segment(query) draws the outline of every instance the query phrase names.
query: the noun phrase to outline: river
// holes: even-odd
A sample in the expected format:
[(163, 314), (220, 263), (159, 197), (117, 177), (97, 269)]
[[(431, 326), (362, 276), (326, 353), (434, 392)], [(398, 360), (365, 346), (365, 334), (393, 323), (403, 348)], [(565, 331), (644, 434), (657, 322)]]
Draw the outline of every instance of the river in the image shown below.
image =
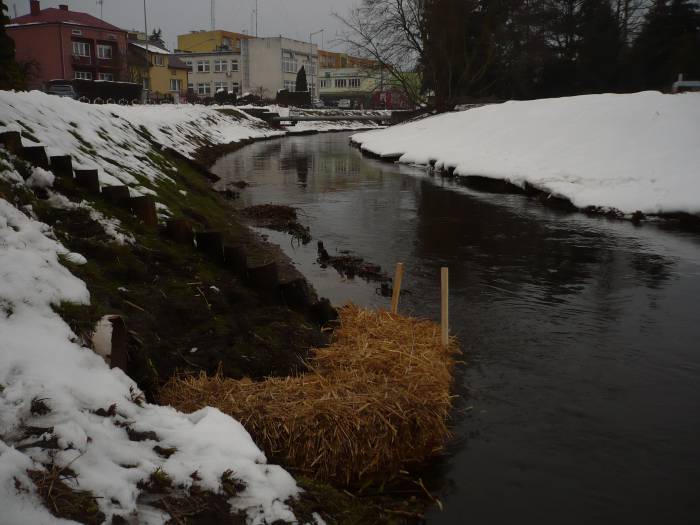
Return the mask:
[(465, 188), (453, 180), (430, 176), (425, 170), (367, 159), (349, 145), (347, 132), (261, 141), (221, 159), (212, 170), (226, 181), (246, 180), (252, 185), (241, 192), (241, 206), (271, 202), (298, 207), (302, 224), (309, 225), (315, 242), (299, 247), (285, 233), (263, 232), (286, 251), (319, 292), (338, 305), (350, 300), (365, 306), (387, 306), (390, 300), (376, 293), (376, 284), (344, 279), (333, 268), (322, 269), (316, 262), (316, 240), (322, 240), (330, 253), (347, 248), (392, 273), (395, 262), (405, 262), (404, 290), (399, 309), (404, 313), (439, 319), (439, 267), (449, 266), (451, 330), (459, 338), (468, 364), (460, 373), (459, 390), (464, 399), (453, 421), (458, 442), (437, 466), (444, 482), (438, 492), (446, 510), (429, 512), (428, 524), (699, 523), (700, 515), (700, 235), (649, 222), (642, 225), (550, 209), (524, 196), (482, 193)]

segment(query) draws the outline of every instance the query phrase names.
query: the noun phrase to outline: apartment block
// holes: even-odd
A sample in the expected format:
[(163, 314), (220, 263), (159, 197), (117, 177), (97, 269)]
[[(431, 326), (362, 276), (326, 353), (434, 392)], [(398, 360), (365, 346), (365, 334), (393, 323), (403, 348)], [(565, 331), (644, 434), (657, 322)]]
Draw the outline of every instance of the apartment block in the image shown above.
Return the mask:
[(194, 52), (188, 53), (178, 52), (174, 55), (188, 67), (188, 90), (192, 90), (196, 94), (203, 97), (213, 96), (220, 89), (238, 94), (242, 93), (242, 68), (240, 52), (220, 50), (212, 52)]

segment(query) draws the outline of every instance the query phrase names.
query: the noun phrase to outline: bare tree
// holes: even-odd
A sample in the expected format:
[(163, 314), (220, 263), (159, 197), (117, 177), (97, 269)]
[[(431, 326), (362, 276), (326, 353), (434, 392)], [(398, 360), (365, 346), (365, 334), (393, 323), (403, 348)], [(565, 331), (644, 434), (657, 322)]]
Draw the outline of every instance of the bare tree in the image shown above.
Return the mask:
[(379, 63), (380, 84), (384, 84), (384, 74), (387, 74), (386, 84), (398, 86), (413, 104), (422, 104), (425, 100), (421, 92), (421, 82), (417, 80), (417, 67), (424, 59), (425, 28), (424, 23), (424, 0), (363, 0), (361, 6), (354, 9), (346, 16), (335, 15), (344, 25), (346, 29), (339, 39), (353, 53), (363, 58), (371, 59)]

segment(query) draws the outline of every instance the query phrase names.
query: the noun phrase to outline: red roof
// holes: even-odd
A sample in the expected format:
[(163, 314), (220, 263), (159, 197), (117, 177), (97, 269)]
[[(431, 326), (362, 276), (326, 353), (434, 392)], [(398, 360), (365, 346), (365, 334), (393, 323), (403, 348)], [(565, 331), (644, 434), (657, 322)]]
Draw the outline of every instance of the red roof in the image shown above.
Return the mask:
[(71, 24), (91, 27), (104, 30), (125, 32), (125, 31), (102, 20), (86, 13), (72, 11), (54, 8), (48, 8), (40, 11), (38, 15), (29, 14), (12, 19), (8, 25), (21, 25), (38, 24), (61, 23)]

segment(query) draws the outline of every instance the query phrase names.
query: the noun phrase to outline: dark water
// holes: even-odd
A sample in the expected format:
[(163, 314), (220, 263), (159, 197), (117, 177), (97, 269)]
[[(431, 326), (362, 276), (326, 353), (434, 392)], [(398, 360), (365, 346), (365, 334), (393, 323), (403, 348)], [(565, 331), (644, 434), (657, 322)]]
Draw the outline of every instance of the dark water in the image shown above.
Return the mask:
[[(700, 523), (700, 236), (650, 224), (641, 226), (553, 211), (525, 198), (474, 192), (416, 169), (367, 160), (349, 146), (347, 133), (259, 142), (221, 160), (214, 170), (230, 180), (246, 179), (253, 185), (242, 192), (242, 204), (283, 203), (298, 207), (315, 240), (322, 240), (330, 252), (347, 248), (390, 270), (398, 260), (406, 265), (401, 311), (438, 319), (440, 266), (451, 267), (451, 328), (459, 338), (470, 362), (462, 377), (467, 399), (455, 425), (460, 442), (440, 467), (445, 482), (440, 494), (446, 510), (428, 515), (429, 524), (592, 523)], [(315, 242), (303, 248), (293, 244), (287, 235), (265, 231), (288, 252), (320, 292), (338, 305), (350, 299), (364, 305), (387, 305), (389, 300), (376, 294), (374, 285), (358, 280), (344, 280), (331, 268), (323, 270), (315, 262)]]

